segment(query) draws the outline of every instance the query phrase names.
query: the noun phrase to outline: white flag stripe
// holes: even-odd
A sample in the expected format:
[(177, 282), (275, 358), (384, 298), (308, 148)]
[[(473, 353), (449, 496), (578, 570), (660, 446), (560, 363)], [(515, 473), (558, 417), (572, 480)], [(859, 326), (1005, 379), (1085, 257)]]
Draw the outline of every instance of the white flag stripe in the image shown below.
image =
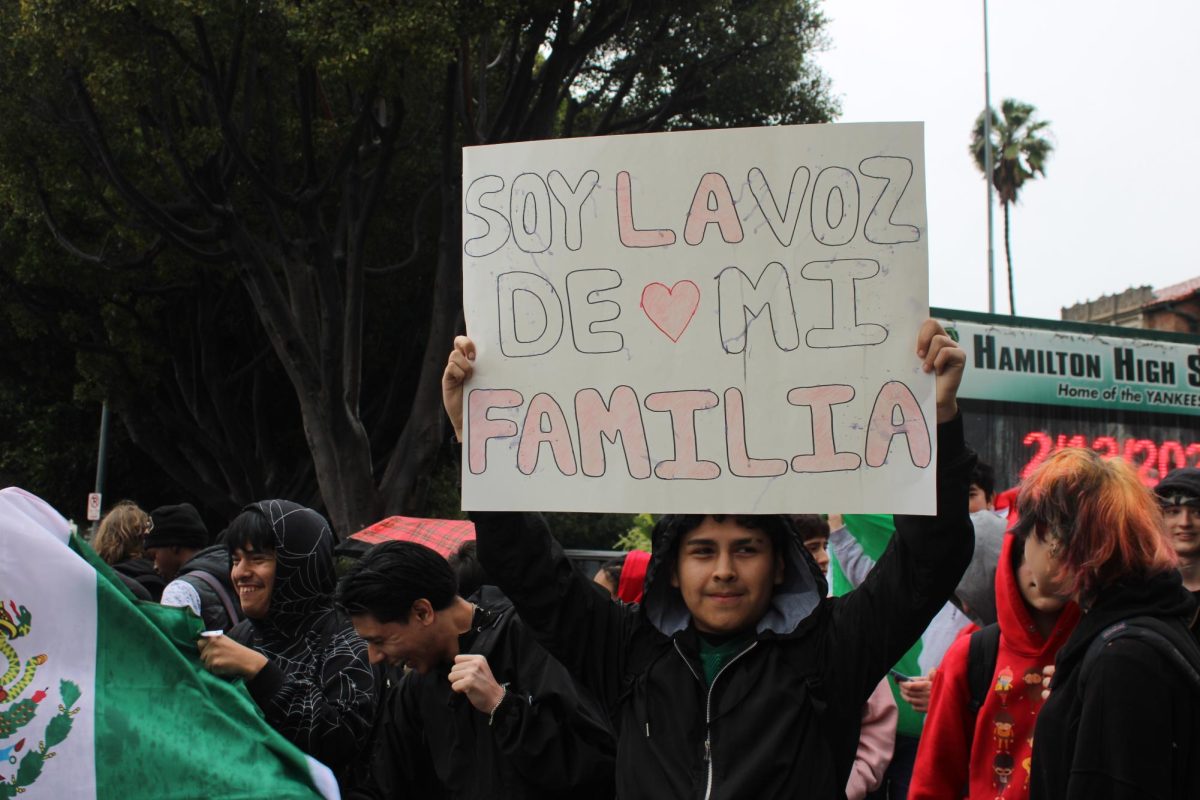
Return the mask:
[[(28, 631), (11, 638), (0, 630), (0, 650), (6, 644), (9, 659), (14, 651), (20, 659), (20, 670), (5, 689), (19, 685), (31, 671), (33, 678), (24, 690), (0, 703), (0, 713), (13, 708), (15, 702), (46, 692), (32, 720), (0, 739), (0, 752), (11, 747), (9, 758), (0, 764), (0, 776), (10, 783), (18, 773), (23, 758), (43, 741), (50, 721), (61, 712), (60, 681), (67, 680), (77, 685), (81, 693), (67, 738), (45, 750), (55, 755), (45, 759), (40, 773), (22, 796), (29, 798), (92, 798), (96, 795), (94, 737), (96, 624), (96, 572), (69, 548), (69, 523), (41, 499), (17, 488), (0, 489), (0, 597), (14, 623), (20, 624), (21, 614), (27, 611)], [(44, 654), (46, 662), (32, 665), (29, 660)], [(0, 657), (0, 673), (13, 667)]]

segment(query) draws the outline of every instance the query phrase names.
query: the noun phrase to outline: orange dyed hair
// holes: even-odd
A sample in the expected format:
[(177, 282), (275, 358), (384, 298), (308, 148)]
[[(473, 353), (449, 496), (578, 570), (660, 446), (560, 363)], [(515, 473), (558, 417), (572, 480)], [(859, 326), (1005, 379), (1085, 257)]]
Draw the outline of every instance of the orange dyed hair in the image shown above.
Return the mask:
[(1095, 451), (1079, 448), (1066, 448), (1044, 461), (1023, 483), (1017, 499), (1019, 518), (1013, 533), (1023, 538), (1033, 534), (1041, 541), (1053, 540), (1061, 544), (1059, 556), (1076, 596), (1087, 601), (1122, 577), (1144, 578), (1174, 568), (1177, 557), (1165, 540), (1161, 512), (1151, 491), (1143, 485), (1133, 469), (1120, 458), (1102, 459)]

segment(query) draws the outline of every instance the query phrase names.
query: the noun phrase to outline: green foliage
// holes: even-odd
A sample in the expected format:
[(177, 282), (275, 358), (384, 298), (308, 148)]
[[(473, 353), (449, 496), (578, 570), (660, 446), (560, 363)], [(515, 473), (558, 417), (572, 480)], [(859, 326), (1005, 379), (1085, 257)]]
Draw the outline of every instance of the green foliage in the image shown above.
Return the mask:
[[(837, 108), (809, 55), (823, 43), (817, 0), (701, 0), (686, 4), (613, 0), (450, 0), (441, 4), (323, 0), (214, 3), (198, 0), (27, 0), (0, 4), (0, 314), (0, 337), (15, 345), (0, 357), (0, 369), (16, 380), (0, 389), (0, 477), (15, 476), (65, 510), (78, 509), (90, 485), (99, 404), (106, 400), (124, 429), (115, 439), (108, 497), (132, 496), (146, 505), (190, 499), (218, 526), (247, 501), (282, 495), (326, 509), (339, 530), (394, 512), (459, 515), (445, 472), (440, 409), (429, 398), (459, 314), (461, 146), (566, 136), (830, 120)], [(568, 523), (568, 539), (606, 546), (628, 520), (618, 514)]]
[[(1046, 163), (1055, 146), (1047, 137), (1050, 122), (1036, 119), (1036, 108), (1030, 104), (1009, 98), (1001, 102), (1001, 116), (989, 108), (992, 142), (993, 183), (1003, 204), (1016, 203), (1021, 189), (1026, 182), (1040, 175), (1045, 176)], [(969, 151), (978, 169), (985, 173), (986, 162), (984, 113), (981, 112), (974, 125)]]
[[(977, 117), (972, 133), (969, 151), (977, 167), (986, 178), (988, 150), (990, 146), (992, 163), (992, 182), (1001, 201), (1004, 213), (1004, 232), (1010, 307), (1010, 314), (1016, 315), (1010, 233), (1010, 206), (1017, 204), (1020, 191), (1026, 182), (1040, 175), (1045, 176), (1046, 161), (1055, 147), (1047, 137), (1049, 122), (1035, 119), (1036, 109), (1033, 105), (1009, 98), (1001, 102), (1001, 116), (989, 107)], [(985, 119), (991, 130), (991, 142), (987, 141)]]
[(617, 540), (615, 545), (617, 549), (628, 551), (633, 550), (652, 551), (652, 533), (656, 520), (654, 516), (648, 513), (641, 513), (634, 516), (631, 528)]

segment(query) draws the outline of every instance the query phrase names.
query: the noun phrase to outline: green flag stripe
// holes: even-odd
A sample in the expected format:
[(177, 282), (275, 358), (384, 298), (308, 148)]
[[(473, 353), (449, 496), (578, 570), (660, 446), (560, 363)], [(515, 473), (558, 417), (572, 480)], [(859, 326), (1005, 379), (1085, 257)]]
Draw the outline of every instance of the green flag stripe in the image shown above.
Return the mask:
[(137, 601), (111, 569), (79, 537), (72, 537), (72, 547), (97, 569), (97, 624), (95, 742), (97, 797), (124, 800), (153, 797), (168, 800), (203, 797), (230, 800), (242, 798), (318, 798), (305, 756), (266, 723), (243, 685), (211, 675), (200, 663), (195, 643), (203, 623), (186, 610)]

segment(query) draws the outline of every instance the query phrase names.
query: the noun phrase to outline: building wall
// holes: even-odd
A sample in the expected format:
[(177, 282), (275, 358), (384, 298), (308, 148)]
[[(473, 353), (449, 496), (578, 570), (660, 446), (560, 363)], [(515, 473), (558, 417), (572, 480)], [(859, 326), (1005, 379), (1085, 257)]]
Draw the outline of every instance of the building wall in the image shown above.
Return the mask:
[(1066, 321), (1115, 325), (1127, 327), (1185, 333), (1200, 333), (1200, 292), (1193, 292), (1169, 301), (1159, 300), (1150, 286), (1130, 288), (1119, 294), (1105, 295), (1097, 299), (1062, 308), (1060, 317)]
[(1161, 304), (1146, 309), (1143, 314), (1147, 323), (1143, 327), (1150, 329), (1186, 333), (1195, 333), (1200, 332), (1200, 299), (1193, 295), (1182, 300)]
[(1143, 286), (1129, 289), (1119, 294), (1105, 295), (1097, 299), (1062, 308), (1061, 318), (1067, 321), (1116, 325), (1131, 327), (1145, 327), (1142, 311), (1147, 304), (1155, 302), (1152, 286)]

